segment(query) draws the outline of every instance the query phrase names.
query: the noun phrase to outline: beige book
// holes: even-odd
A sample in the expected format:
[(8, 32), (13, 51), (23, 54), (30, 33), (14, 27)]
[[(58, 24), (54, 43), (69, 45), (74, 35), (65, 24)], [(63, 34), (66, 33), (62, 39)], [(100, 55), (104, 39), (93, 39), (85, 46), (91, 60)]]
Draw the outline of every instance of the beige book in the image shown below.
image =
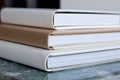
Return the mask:
[(48, 49), (58, 49), (74, 47), (86, 46), (89, 45), (101, 43), (112, 41), (119, 41), (120, 39), (119, 34), (120, 36), (120, 28), (111, 28), (101, 29), (103, 28), (97, 29), (85, 29), (69, 30), (55, 30), (45, 29), (37, 28), (22, 26), (14, 25), (0, 24), (0, 39), (10, 41), (24, 44), (38, 47)]

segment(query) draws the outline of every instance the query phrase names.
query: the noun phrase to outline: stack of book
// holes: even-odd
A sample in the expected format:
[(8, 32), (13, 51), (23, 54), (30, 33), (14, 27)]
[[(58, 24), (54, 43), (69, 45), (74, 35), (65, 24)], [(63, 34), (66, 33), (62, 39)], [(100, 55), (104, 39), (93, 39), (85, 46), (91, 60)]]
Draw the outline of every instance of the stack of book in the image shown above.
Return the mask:
[(55, 9), (37, 9), (15, 8), (4, 8), (1, 12), (0, 36), (0, 57), (27, 65), (43, 70), (48, 71), (54, 71), (68, 69), (79, 67), (104, 63), (116, 61), (120, 60), (120, 14), (119, 12), (97, 11), (77, 10)]

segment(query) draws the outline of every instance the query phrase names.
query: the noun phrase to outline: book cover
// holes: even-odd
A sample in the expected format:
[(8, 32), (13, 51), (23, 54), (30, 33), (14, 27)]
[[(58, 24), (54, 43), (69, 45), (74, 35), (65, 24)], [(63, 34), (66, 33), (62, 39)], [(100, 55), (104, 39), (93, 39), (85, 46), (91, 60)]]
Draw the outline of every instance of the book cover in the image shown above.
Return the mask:
[[(119, 51), (120, 53), (120, 45), (119, 47), (120, 42), (110, 43), (109, 44), (99, 45), (89, 46), (85, 48), (74, 48), (70, 49), (54, 50), (44, 50), (46, 49), (37, 48), (20, 44), (0, 40), (0, 57), (3, 58), (13, 61), (23, 64), (40, 69), (46, 71), (55, 71), (69, 69), (81, 67), (93, 65), (97, 64), (106, 63), (114, 61), (118, 61), (120, 60), (120, 56)], [(93, 48), (95, 49), (92, 49)]]
[[(48, 49), (61, 49), (65, 48), (78, 47), (88, 45), (99, 44), (111, 41), (118, 41), (120, 40), (119, 36), (120, 28), (110, 28), (102, 29), (104, 28), (98, 29), (86, 29), (70, 30), (56, 30), (44, 29), (29, 27), (24, 26), (10, 25), (4, 24), (0, 24), (0, 39), (6, 40), (14, 42), (16, 42), (29, 45), (38, 47)], [(92, 38), (97, 37), (94, 39)]]
[(1, 21), (4, 23), (14, 24), (19, 25), (23, 25), (35, 27), (39, 27), (53, 29), (76, 29), (93, 28), (104, 28), (119, 27), (120, 23), (119, 15), (120, 13), (118, 12), (98, 11), (82, 10), (75, 10), (59, 9), (42, 9), (28, 8), (30, 9), (24, 8), (5, 8), (1, 10)]

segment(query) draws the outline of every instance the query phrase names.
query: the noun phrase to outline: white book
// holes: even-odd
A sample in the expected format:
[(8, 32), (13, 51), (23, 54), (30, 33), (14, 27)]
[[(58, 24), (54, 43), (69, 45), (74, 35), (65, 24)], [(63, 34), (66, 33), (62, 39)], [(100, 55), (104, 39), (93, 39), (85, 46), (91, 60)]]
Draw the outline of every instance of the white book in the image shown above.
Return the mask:
[[(4, 41), (0, 40), (0, 57), (3, 58), (17, 62), (34, 67), (42, 70), (49, 71), (54, 71), (68, 69), (73, 68), (86, 66), (96, 64), (102, 63), (109, 62), (116, 60), (120, 60), (120, 42), (116, 42), (107, 44), (100, 44), (91, 46), (87, 46), (76, 48), (67, 49), (57, 50), (47, 50), (33, 47), (20, 44)], [(115, 49), (117, 50), (114, 50)]]
[(25, 8), (3, 8), (1, 12), (1, 20), (3, 23), (16, 24), (21, 25), (25, 25), (34, 27), (38, 27), (54, 29), (67, 29), (84, 28), (104, 28), (119, 27), (120, 23), (120, 12), (116, 12), (102, 11), (98, 11), (82, 10), (77, 10), (61, 9), (45, 9)]

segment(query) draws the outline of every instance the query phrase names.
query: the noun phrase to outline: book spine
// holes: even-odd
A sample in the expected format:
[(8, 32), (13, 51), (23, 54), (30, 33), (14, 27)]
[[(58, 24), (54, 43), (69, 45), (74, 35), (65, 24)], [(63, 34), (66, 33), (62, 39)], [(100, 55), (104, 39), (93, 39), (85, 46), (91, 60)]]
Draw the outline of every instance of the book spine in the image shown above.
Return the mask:
[(47, 30), (45, 31), (41, 29), (27, 27), (10, 25), (4, 25), (4, 24), (0, 26), (0, 39), (4, 40), (13, 41), (11, 42), (16, 42), (20, 43), (34, 46), (42, 48), (50, 49), (48, 45), (48, 41), (49, 31), (49, 29), (47, 33)]
[(35, 27), (49, 28), (53, 29), (54, 28), (53, 23), (55, 10), (51, 10), (39, 9), (30, 9), (22, 8), (24, 9), (20, 8), (5, 8), (1, 10), (1, 21), (4, 23), (14, 24), (21, 25), (25, 25)]
[(32, 47), (19, 44), (15, 43), (13, 43), (5, 41), (0, 40), (0, 58), (3, 58), (16, 62), (30, 66), (43, 70), (47, 70), (47, 68), (46, 63), (47, 65), (46, 61), (47, 59), (45, 58), (47, 58), (49, 54), (44, 52), (44, 54), (41, 49)]

